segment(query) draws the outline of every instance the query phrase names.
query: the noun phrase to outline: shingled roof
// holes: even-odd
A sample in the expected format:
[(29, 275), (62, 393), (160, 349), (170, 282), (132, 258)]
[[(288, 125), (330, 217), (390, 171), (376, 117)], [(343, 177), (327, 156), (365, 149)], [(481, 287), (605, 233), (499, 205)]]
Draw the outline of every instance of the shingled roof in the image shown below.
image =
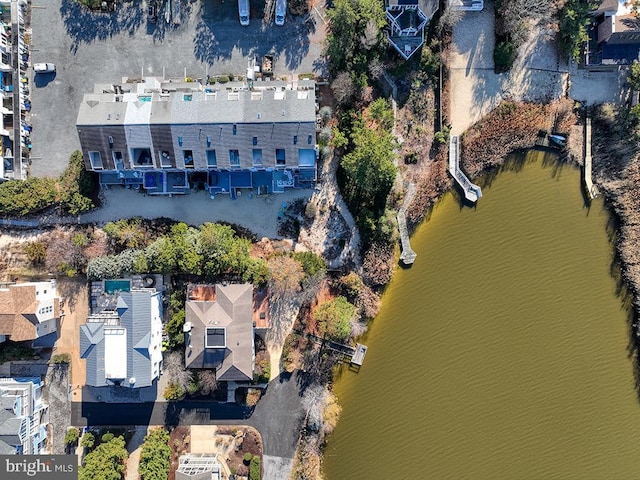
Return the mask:
[(237, 284), (223, 285), (217, 284), (215, 288), (215, 301), (201, 301), (195, 300), (187, 301), (185, 323), (187, 329), (186, 338), (185, 363), (187, 368), (207, 368), (216, 369), (216, 378), (223, 381), (247, 381), (253, 379), (254, 350), (253, 337), (253, 286), (249, 284)]
[[(36, 327), (38, 324), (37, 312), (39, 304), (36, 294), (36, 286), (32, 284), (17, 284), (11, 285), (5, 289), (0, 289), (0, 335), (6, 335), (13, 341), (20, 341), (33, 340), (37, 338), (37, 331)], [(59, 301), (54, 301), (54, 318), (59, 318)]]

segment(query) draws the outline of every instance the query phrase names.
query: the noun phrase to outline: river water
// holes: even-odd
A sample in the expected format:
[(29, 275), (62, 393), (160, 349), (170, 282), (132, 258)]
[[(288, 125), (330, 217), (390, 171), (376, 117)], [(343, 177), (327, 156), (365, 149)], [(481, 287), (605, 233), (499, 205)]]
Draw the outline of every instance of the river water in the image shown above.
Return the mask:
[(634, 386), (633, 365), (626, 350), (629, 342), (628, 316), (611, 274), (612, 248), (607, 234), (608, 216), (599, 198), (587, 209), (580, 189), (580, 171), (568, 165), (559, 166), (552, 155), (531, 152), (514, 167), (501, 172), (483, 191), (484, 195), (475, 208), (461, 208), (453, 194), (447, 194), (411, 239), (418, 256), (414, 268), (398, 271), (384, 294), (382, 310), (363, 341), (370, 347), (360, 373), (343, 370), (334, 386), (344, 412), (326, 447), (324, 469), (327, 480), (387, 480), (392, 478), (500, 480), (549, 479), (611, 480), (637, 478), (640, 465), (640, 407)]

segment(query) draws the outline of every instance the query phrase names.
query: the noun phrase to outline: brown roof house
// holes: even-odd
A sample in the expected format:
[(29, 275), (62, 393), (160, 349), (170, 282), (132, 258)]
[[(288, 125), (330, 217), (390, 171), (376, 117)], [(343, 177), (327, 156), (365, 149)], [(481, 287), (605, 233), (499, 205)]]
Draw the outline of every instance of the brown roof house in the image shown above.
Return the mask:
[(60, 315), (60, 299), (57, 295), (56, 288), (56, 281), (19, 283), (0, 288), (0, 343), (8, 339), (16, 342), (32, 340), (35, 347), (51, 347), (57, 338), (58, 323)]
[(249, 381), (253, 379), (254, 362), (253, 285), (246, 283), (209, 286), (193, 286), (189, 289), (185, 312), (185, 364), (186, 368), (215, 369), (217, 379), (221, 381)]

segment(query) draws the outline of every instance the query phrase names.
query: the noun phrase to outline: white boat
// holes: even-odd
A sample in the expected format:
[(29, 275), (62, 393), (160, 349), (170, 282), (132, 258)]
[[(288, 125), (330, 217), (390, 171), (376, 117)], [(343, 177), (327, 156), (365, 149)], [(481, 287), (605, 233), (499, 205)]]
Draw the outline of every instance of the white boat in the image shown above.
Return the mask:
[(565, 137), (561, 135), (549, 135), (549, 140), (557, 145), (562, 146), (566, 146), (566, 141), (567, 141), (566, 137)]

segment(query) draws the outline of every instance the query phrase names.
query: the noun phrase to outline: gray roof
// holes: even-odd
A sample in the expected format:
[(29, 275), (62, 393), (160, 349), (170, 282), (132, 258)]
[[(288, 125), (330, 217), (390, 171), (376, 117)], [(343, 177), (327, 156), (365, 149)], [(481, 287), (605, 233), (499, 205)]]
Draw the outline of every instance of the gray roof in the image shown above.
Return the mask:
[(96, 319), (104, 318), (105, 322), (97, 321), (89, 321), (80, 327), (80, 357), (86, 359), (86, 384), (92, 386), (106, 386), (111, 384), (105, 375), (105, 345), (104, 338), (105, 330), (125, 327), (127, 340), (127, 379), (136, 378), (135, 387), (143, 387), (150, 386), (153, 381), (151, 377), (151, 361), (148, 349), (150, 345), (151, 317), (151, 304), (153, 297), (157, 297), (159, 293), (152, 290), (133, 290), (119, 293), (117, 312), (111, 313), (104, 312), (90, 318)]
[(183, 84), (178, 92), (175, 86), (171, 92), (166, 89), (168, 84), (154, 85), (158, 88), (145, 88), (145, 83), (136, 84), (132, 92), (123, 94), (107, 93), (89, 93), (84, 95), (77, 118), (77, 126), (104, 125), (155, 125), (239, 123), (284, 123), (315, 122), (315, 81), (301, 81), (296, 90), (282, 82), (257, 82), (258, 86), (251, 90), (241, 83), (226, 84), (222, 87), (216, 85), (206, 89), (199, 84)]
[(18, 417), (13, 413), (3, 408), (0, 412), (0, 440), (8, 446), (17, 445), (21, 445), (21, 441), (19, 435), (20, 427), (22, 423), (22, 419)]
[[(186, 301), (186, 322), (191, 323), (191, 331), (186, 335), (185, 362), (187, 368), (215, 368), (217, 379), (224, 381), (245, 381), (253, 379), (254, 350), (253, 339), (253, 286), (249, 284), (239, 284), (221, 285), (215, 285), (216, 297), (215, 301)], [(207, 348), (206, 344), (207, 336), (207, 328), (225, 329), (225, 348)]]

